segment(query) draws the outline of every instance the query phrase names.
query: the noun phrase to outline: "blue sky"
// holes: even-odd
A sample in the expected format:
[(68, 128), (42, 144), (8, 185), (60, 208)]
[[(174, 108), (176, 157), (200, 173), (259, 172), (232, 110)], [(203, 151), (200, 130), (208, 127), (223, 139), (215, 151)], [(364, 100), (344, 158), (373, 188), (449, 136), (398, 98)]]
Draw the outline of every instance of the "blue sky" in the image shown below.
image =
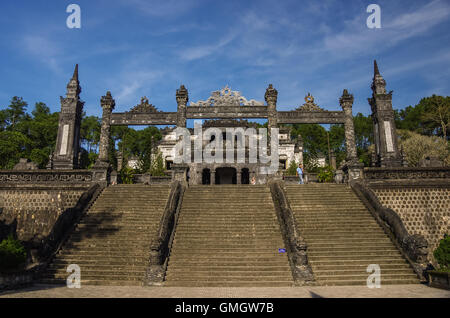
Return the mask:
[[(371, 96), (370, 86), (373, 73), (373, 59), (377, 59), (382, 74), (387, 82), (387, 90), (394, 90), (393, 101), (395, 109), (417, 104), (420, 98), (434, 94), (450, 96), (450, 0), (423, 1), (301, 0), (230, 0), (224, 1), (202, 0), (95, 0), (48, 1), (44, 0), (0, 2), (0, 71), (0, 108), (6, 108), (12, 96), (22, 96), (29, 104), (29, 112), (37, 101), (45, 102), (53, 111), (60, 111), (59, 96), (64, 95), (75, 64), (79, 63), (80, 79), (83, 91), (81, 95), (88, 115), (101, 115), (100, 98), (109, 89), (116, 100), (116, 111), (126, 111), (138, 103), (141, 96), (147, 96), (152, 104), (164, 111), (176, 111), (175, 91), (182, 83), (188, 88), (191, 102), (209, 98), (211, 92), (228, 84), (247, 98), (263, 101), (266, 88), (271, 82), (279, 93), (278, 110), (288, 110), (303, 104), (305, 95), (311, 91), (318, 105), (329, 110), (339, 110), (338, 100), (345, 87), (355, 96), (354, 111), (369, 114), (370, 108), (366, 99)], [(81, 6), (82, 29), (68, 29), (66, 7), (73, 2)], [(370, 29), (366, 27), (367, 7), (372, 2), (381, 6), (381, 29)]]

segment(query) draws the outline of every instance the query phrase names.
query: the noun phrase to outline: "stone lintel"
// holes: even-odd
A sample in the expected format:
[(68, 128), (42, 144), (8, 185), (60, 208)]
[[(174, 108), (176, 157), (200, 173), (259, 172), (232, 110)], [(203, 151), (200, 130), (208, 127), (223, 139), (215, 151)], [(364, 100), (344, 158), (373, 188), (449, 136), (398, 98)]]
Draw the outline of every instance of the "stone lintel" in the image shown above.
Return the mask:
[(297, 123), (304, 124), (308, 123), (331, 124), (345, 124), (345, 116), (343, 111), (313, 111), (309, 112), (303, 111), (278, 111), (278, 123), (291, 124)]

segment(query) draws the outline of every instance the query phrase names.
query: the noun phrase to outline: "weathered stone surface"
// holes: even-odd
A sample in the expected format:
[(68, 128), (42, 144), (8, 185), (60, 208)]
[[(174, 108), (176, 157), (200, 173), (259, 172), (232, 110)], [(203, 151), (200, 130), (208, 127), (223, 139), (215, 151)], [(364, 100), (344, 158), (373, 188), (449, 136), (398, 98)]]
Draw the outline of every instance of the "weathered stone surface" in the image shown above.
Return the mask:
[(67, 86), (67, 93), (65, 98), (61, 97), (61, 112), (59, 116), (58, 132), (55, 150), (52, 157), (49, 168), (52, 169), (74, 169), (78, 168), (78, 163), (80, 147), (80, 133), (81, 119), (84, 103), (80, 98), (81, 89), (78, 77), (78, 64), (77, 64), (72, 78)]
[(386, 83), (379, 71), (376, 61), (374, 61), (374, 75), (372, 85), (371, 87), (373, 92), (372, 97), (368, 99), (370, 105), (372, 110), (372, 118), (374, 127), (375, 151), (375, 165), (383, 167), (400, 167), (402, 164), (402, 160), (398, 145), (394, 114), (392, 103), (392, 91), (386, 94)]

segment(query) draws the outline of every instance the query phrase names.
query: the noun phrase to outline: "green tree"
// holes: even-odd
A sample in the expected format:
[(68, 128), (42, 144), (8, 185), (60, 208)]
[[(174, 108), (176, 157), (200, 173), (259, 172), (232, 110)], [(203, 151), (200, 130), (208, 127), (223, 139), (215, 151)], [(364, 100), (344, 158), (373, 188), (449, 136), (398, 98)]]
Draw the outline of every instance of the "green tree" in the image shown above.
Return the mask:
[(11, 100), (10, 104), (6, 110), (6, 118), (8, 125), (11, 130), (14, 130), (16, 126), (19, 122), (25, 118), (26, 114), (26, 109), (28, 105), (25, 101), (24, 102), (22, 97), (20, 97), (14, 96)]
[(425, 112), (422, 114), (421, 119), (435, 129), (435, 134), (443, 137), (446, 141), (448, 136), (447, 132), (450, 127), (450, 96), (445, 97), (433, 95), (430, 97), (425, 98), (420, 101), (419, 105), (424, 105)]
[(26, 147), (31, 144), (31, 140), (27, 136), (20, 132), (12, 131), (4, 131), (0, 133), (0, 169), (12, 169), (16, 163), (18, 163), (20, 158), (26, 157)]
[(296, 168), (297, 170), (298, 165), (295, 160), (291, 160), (291, 161), (287, 170), (286, 171), (286, 175), (289, 176), (295, 176), (297, 171)]
[(33, 117), (30, 117), (19, 125), (25, 127), (26, 133), (31, 142), (26, 147), (26, 153), (24, 157), (29, 159), (36, 163), (41, 168), (45, 168), (48, 162), (49, 156), (54, 149), (56, 142), (58, 126), (59, 113), (51, 113), (50, 110), (45, 103), (37, 102), (32, 113)]
[(161, 152), (159, 151), (157, 151), (154, 155), (151, 163), (150, 174), (153, 176), (164, 176), (165, 174), (165, 169), (163, 157)]
[(87, 153), (97, 152), (97, 148), (100, 140), (101, 124), (100, 119), (96, 116), (84, 116), (81, 123), (80, 132), (80, 137), (82, 144), (86, 146)]

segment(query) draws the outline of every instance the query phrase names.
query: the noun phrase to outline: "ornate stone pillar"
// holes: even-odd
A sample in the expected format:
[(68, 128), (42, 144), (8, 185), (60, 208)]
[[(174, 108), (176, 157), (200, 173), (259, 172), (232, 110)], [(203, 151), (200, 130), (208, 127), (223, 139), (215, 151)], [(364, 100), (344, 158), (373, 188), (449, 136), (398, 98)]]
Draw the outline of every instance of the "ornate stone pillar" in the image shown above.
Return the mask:
[(236, 182), (237, 184), (241, 184), (241, 176), (242, 178), (241, 170), (237, 170), (236, 177)]
[(345, 130), (346, 148), (347, 156), (346, 158), (348, 162), (358, 162), (357, 154), (355, 138), (354, 125), (352, 111), (352, 107), (354, 99), (353, 95), (348, 93), (347, 89), (344, 89), (343, 94), (339, 100), (341, 106), (344, 112), (345, 116), (345, 124), (344, 122)]
[(106, 95), (101, 98), (101, 105), (103, 110), (102, 119), (100, 140), (99, 151), (99, 155), (95, 166), (105, 168), (109, 166), (109, 162), (108, 155), (109, 149), (110, 129), (111, 113), (115, 106), (115, 102), (111, 95), (112, 94), (108, 91)]
[(277, 99), (278, 93), (276, 89), (274, 89), (272, 84), (269, 84), (268, 88), (266, 90), (265, 96), (265, 100), (267, 104), (268, 110), (268, 134), (270, 137), (271, 128), (277, 128), (278, 126), (278, 121), (276, 105), (277, 103)]
[(72, 77), (67, 86), (67, 90), (66, 97), (60, 97), (61, 103), (61, 111), (59, 117), (58, 129), (56, 145), (49, 168), (54, 169), (74, 169), (78, 168), (79, 162), (80, 138), (80, 133), (81, 119), (84, 103), (80, 98), (81, 88), (78, 77), (78, 65), (77, 63)]
[(188, 92), (184, 85), (180, 85), (180, 89), (177, 89), (176, 94), (177, 106), (178, 104), (177, 111), (177, 126), (185, 128), (186, 126), (186, 112), (187, 102), (189, 101)]
[(386, 94), (386, 83), (379, 71), (376, 61), (374, 61), (374, 75), (371, 87), (373, 92), (372, 97), (368, 99), (370, 105), (372, 110), (372, 117), (374, 128), (374, 138), (376, 151), (375, 156), (375, 165), (382, 167), (400, 167), (402, 164), (402, 160), (398, 145), (394, 114), (392, 103), (392, 91)]

